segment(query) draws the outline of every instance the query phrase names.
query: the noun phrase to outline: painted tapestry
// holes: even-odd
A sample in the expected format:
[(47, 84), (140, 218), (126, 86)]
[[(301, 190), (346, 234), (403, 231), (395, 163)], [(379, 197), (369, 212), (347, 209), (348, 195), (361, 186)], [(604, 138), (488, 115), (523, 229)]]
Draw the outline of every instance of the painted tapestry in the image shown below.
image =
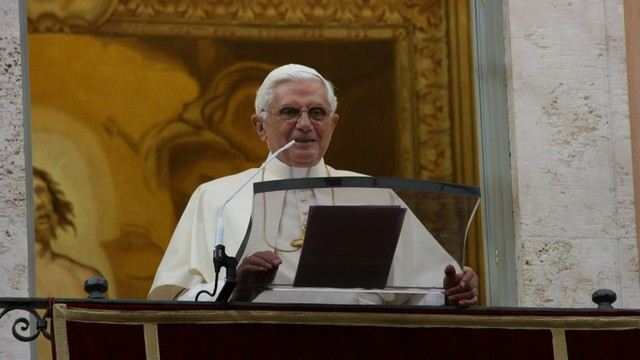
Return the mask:
[(82, 282), (87, 276), (102, 276), (109, 280), (109, 298), (145, 298), (157, 267), (179, 217), (194, 189), (201, 183), (259, 165), (269, 152), (250, 124), (256, 88), (270, 70), (285, 63), (301, 63), (315, 68), (336, 85), (341, 120), (325, 160), (332, 166), (378, 176), (430, 179), (477, 184), (475, 139), (461, 143), (474, 129), (470, 58), (464, 58), (468, 40), (461, 41), (458, 33), (461, 21), (468, 21), (468, 10), (451, 1), (257, 1), (253, 2), (130, 0), (57, 1), (29, 0), (29, 39), (32, 155), (34, 182), (37, 296), (84, 297)]

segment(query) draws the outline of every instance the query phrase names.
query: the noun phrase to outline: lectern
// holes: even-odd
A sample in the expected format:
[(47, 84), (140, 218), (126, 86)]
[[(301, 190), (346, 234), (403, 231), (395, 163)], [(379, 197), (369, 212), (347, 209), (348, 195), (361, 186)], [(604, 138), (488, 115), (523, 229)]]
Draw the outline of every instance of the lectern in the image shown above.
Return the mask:
[(417, 303), (426, 298), (429, 304), (444, 303), (442, 284), (444, 267), (452, 263), (461, 269), (463, 265), (465, 241), (470, 222), (479, 204), (480, 192), (476, 187), (441, 182), (375, 177), (326, 177), (267, 181), (254, 184), (253, 212), (244, 240), (238, 248), (233, 250), (238, 261), (258, 251), (274, 251), (284, 260), (272, 284), (242, 284), (247, 288), (259, 288), (257, 302), (280, 302), (350, 304)]

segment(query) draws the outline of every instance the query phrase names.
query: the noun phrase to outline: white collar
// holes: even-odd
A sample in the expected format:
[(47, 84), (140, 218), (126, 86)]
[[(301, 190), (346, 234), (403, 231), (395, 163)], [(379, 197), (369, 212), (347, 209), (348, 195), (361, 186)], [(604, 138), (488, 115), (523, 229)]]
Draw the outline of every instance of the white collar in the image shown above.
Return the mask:
[(300, 178), (304, 178), (308, 176), (310, 168), (305, 168), (295, 167), (289, 166), (280, 160), (280, 159), (276, 158), (275, 161), (280, 162), (281, 166), (285, 166), (290, 168), (290, 177), (296, 179)]
[(302, 173), (307, 172), (302, 177), (323, 177), (327, 176), (327, 172), (323, 158), (315, 165), (309, 168), (294, 168), (288, 165), (276, 158), (272, 162), (268, 164), (265, 170), (272, 177), (279, 179), (288, 179), (293, 177), (297, 178), (298, 171), (301, 170)]
[(309, 168), (301, 168), (291, 167), (291, 177), (296, 179), (301, 178), (305, 178), (307, 177), (309, 172)]

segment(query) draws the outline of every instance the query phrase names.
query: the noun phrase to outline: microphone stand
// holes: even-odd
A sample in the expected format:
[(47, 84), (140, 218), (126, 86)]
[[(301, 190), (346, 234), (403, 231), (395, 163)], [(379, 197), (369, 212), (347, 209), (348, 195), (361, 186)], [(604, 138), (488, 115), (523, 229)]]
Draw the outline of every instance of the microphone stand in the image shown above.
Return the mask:
[(236, 273), (236, 269), (238, 262), (235, 257), (231, 257), (226, 254), (224, 245), (216, 245), (214, 252), (213, 261), (215, 272), (219, 273), (221, 267), (226, 268), (226, 275), (225, 282), (216, 300), (219, 303), (227, 303), (231, 295), (237, 284)]

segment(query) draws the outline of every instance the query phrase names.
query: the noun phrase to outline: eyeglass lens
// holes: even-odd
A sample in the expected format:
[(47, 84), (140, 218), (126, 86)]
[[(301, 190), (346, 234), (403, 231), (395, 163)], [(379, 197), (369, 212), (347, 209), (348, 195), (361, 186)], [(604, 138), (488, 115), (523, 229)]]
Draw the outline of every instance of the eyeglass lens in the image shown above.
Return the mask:
[(278, 110), (278, 116), (284, 120), (288, 120), (295, 119), (299, 118), (303, 112), (307, 112), (307, 115), (313, 120), (319, 121), (323, 120), (328, 116), (328, 112), (324, 109), (320, 107), (313, 107), (305, 110), (294, 108), (286, 107)]

